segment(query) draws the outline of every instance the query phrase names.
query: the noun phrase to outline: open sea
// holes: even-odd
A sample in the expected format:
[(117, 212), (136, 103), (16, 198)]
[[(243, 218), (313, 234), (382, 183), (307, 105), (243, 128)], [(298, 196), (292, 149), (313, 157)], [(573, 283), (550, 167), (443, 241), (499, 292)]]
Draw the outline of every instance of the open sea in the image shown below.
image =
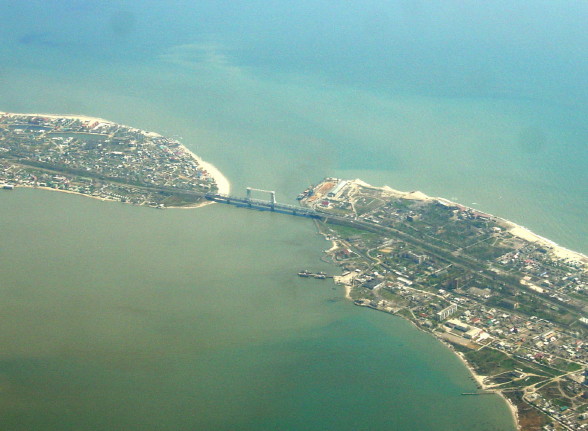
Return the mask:
[[(517, 222), (568, 248), (588, 253), (588, 168), (588, 35), (585, 31), (588, 4), (581, 2), (486, 3), (353, 0), (336, 4), (325, 1), (98, 1), (88, 0), (20, 1), (0, 0), (0, 111), (66, 113), (96, 116), (174, 137), (221, 170), (231, 182), (234, 194), (243, 195), (247, 186), (275, 190), (279, 201), (292, 202), (298, 193), (325, 177), (360, 178), (369, 183), (441, 196)], [(78, 196), (22, 188), (0, 195), (0, 429), (9, 431), (120, 430), (432, 430), (513, 431), (514, 426), (505, 402), (496, 396), (462, 397), (475, 387), (466, 368), (447, 348), (401, 319), (353, 306), (331, 282), (299, 279), (295, 272), (306, 268), (335, 274), (338, 269), (320, 262), (321, 252), (329, 247), (309, 220), (215, 205), (195, 210), (156, 210), (94, 200)]]

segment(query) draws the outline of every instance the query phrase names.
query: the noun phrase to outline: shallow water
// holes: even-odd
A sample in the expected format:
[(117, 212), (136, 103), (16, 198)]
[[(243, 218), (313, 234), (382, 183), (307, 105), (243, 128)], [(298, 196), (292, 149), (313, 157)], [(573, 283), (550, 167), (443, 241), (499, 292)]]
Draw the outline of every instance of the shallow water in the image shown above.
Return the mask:
[(0, 252), (3, 329), (1, 336), (0, 373), (2, 381), (0, 426), (6, 430), (122, 429), (316, 429), (475, 430), (510, 429), (510, 419), (503, 401), (496, 397), (463, 397), (459, 394), (476, 388), (465, 368), (444, 346), (401, 319), (352, 306), (329, 281), (300, 279), (295, 273), (302, 268), (332, 272), (336, 269), (319, 261), (321, 249), (328, 245), (305, 219), (216, 205), (196, 210), (152, 210), (57, 193), (21, 189), (1, 194), (0, 215), (5, 222), (0, 235), (3, 246)]

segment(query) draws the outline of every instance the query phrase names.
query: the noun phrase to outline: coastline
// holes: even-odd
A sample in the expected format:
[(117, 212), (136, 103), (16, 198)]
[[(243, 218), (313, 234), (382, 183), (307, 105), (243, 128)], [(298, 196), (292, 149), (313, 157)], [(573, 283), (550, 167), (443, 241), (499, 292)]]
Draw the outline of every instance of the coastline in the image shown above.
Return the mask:
[(193, 158), (197, 161), (197, 163), (201, 166), (211, 175), (215, 182), (217, 186), (219, 194), (229, 194), (231, 187), (230, 183), (227, 178), (223, 175), (219, 169), (211, 163), (205, 161), (190, 150), (182, 144), (180, 144), (182, 149)]
[[(67, 114), (23, 113), (13, 113), (0, 111), (0, 115), (17, 116), (23, 116), (72, 119), (82, 121), (95, 121), (110, 124), (115, 124), (135, 130), (139, 131), (146, 136), (153, 137), (162, 137), (162, 135), (156, 132), (150, 132), (101, 118), (81, 115)], [(178, 141), (180, 147), (184, 152), (190, 156), (205, 170), (209, 173), (217, 186), (219, 194), (229, 194), (231, 187), (229, 180), (225, 177), (219, 169), (211, 163), (205, 161), (185, 146), (185, 145)], [(19, 185), (19, 187), (35, 188), (39, 189), (57, 191), (84, 196), (104, 201), (109, 201), (118, 202), (117, 200), (105, 198), (67, 190), (55, 189), (47, 187), (32, 186), (26, 185)], [(216, 203), (211, 201), (204, 201), (194, 205), (180, 206), (170, 206), (165, 208), (180, 209), (193, 209)]]
[(34, 186), (23, 184), (19, 184), (17, 188), (37, 189), (56, 192), (60, 192), (70, 194), (82, 196), (87, 197), (105, 202), (119, 202), (119, 201), (98, 196), (91, 195), (77, 192), (69, 190), (56, 189), (49, 187), (38, 186)]
[[(392, 315), (403, 319), (411, 324), (416, 329), (430, 335), (446, 347), (459, 359), (469, 372), (479, 389), (485, 392), (488, 392), (497, 395), (503, 399), (509, 409), (515, 428), (517, 431), (521, 430), (519, 419), (518, 409), (509, 398), (505, 396), (501, 390), (492, 388), (486, 385), (484, 381), (485, 376), (478, 374), (472, 365), (467, 360), (462, 353), (456, 350), (451, 343), (438, 336), (436, 332), (426, 330), (421, 327), (415, 322), (408, 318), (400, 314), (393, 313)], [(345, 291), (345, 298), (352, 301), (350, 294), (351, 292), (352, 286), (348, 284), (343, 284)], [(369, 307), (364, 307), (370, 309), (373, 311), (384, 311)]]
[(545, 247), (559, 259), (576, 261), (588, 267), (588, 256), (581, 252), (574, 251), (564, 247), (549, 239), (535, 233), (526, 227), (513, 222), (507, 219), (490, 214), (444, 198), (429, 196), (419, 191), (403, 192), (392, 188), (388, 186), (377, 187), (369, 184), (359, 179), (349, 181), (352, 185), (364, 187), (383, 191), (396, 197), (413, 200), (423, 200), (438, 201), (448, 205), (462, 207), (469, 210), (484, 214), (502, 223), (508, 228), (508, 232), (515, 236), (530, 242), (535, 242)]
[[(509, 409), (515, 428), (517, 431), (521, 430), (519, 419), (518, 409), (507, 396), (505, 396), (501, 390), (492, 388), (485, 384), (484, 381), (485, 376), (478, 374), (472, 365), (467, 360), (462, 353), (456, 350), (453, 345), (441, 337), (435, 332), (426, 330), (421, 327), (415, 322), (408, 318), (400, 314), (392, 313), (392, 315), (403, 319), (411, 324), (416, 329), (430, 335), (450, 350), (461, 362), (467, 369), (480, 390), (486, 392), (490, 392), (502, 398)], [(341, 283), (344, 288), (346, 299), (353, 301), (350, 295), (352, 289), (352, 285), (344, 283)], [(370, 309), (373, 311), (384, 311), (369, 307), (364, 307)]]
[[(58, 114), (33, 113), (16, 113), (6, 112), (0, 111), (0, 115), (16, 116), (20, 115), (40, 117), (55, 118), (61, 118), (72, 119), (82, 121), (97, 121), (106, 123), (111, 124), (121, 124), (119, 123), (115, 123), (111, 121), (101, 118), (97, 117), (93, 117), (81, 115), (71, 114), (66, 114), (62, 115)], [(128, 125), (124, 127), (129, 127)]]
[[(475, 369), (469, 363), (466, 359), (461, 352), (456, 351), (450, 344), (442, 340), (440, 340), (455, 354), (466, 367), (469, 371), (473, 378), (479, 386), (481, 390), (494, 393), (502, 398), (506, 403), (511, 413), (516, 429), (519, 430), (520, 426), (519, 420), (518, 411), (517, 407), (512, 403), (510, 399), (503, 394), (501, 390), (492, 389), (485, 385), (483, 381), (485, 377), (476, 373)], [(434, 337), (438, 339), (438, 337)]]
[[(355, 216), (355, 220), (360, 220), (367, 214), (366, 221), (357, 225), (342, 223), (343, 226), (351, 226), (357, 229), (375, 233), (377, 239), (371, 240), (365, 240), (358, 235), (358, 243), (354, 244), (361, 252), (356, 253), (359, 257), (358, 262), (352, 259), (350, 265), (345, 264), (351, 259), (341, 259), (332, 252), (337, 249), (334, 245), (324, 252), (330, 254), (328, 261), (342, 268), (346, 271), (343, 275), (334, 277), (335, 283), (343, 285), (345, 298), (351, 300), (357, 305), (398, 316), (412, 323), (414, 327), (430, 334), (442, 343), (454, 353), (465, 366), (476, 383), (478, 390), (465, 393), (465, 395), (495, 394), (503, 398), (511, 413), (512, 422), (516, 430), (539, 429), (538, 427), (557, 421), (567, 429), (577, 429), (565, 425), (571, 423), (582, 426), (582, 416), (577, 416), (576, 413), (582, 413), (585, 404), (571, 402), (572, 396), (562, 390), (564, 407), (560, 412), (551, 409), (557, 396), (551, 393), (539, 394), (537, 404), (531, 397), (527, 398), (529, 387), (532, 392), (538, 392), (538, 382), (533, 380), (528, 383), (521, 383), (504, 385), (505, 381), (514, 381), (510, 376), (522, 380), (524, 376), (510, 375), (501, 377), (503, 381), (496, 378), (499, 374), (512, 369), (519, 371), (520, 360), (528, 360), (541, 365), (543, 356), (538, 358), (527, 352), (544, 352), (537, 346), (538, 350), (533, 349), (536, 345), (532, 344), (528, 351), (522, 350), (518, 357), (511, 348), (505, 353), (506, 357), (516, 359), (513, 363), (503, 367), (497, 375), (491, 372), (494, 368), (485, 366), (495, 360), (491, 350), (503, 351), (502, 345), (495, 346), (492, 341), (474, 346), (464, 342), (464, 346), (468, 347), (474, 351), (483, 350), (478, 354), (472, 354), (466, 353), (467, 349), (461, 349), (459, 341), (446, 336), (442, 325), (434, 325), (424, 319), (430, 318), (432, 314), (428, 310), (423, 311), (423, 305), (438, 305), (430, 308), (444, 311), (439, 305), (431, 302), (412, 298), (417, 306), (409, 302), (407, 308), (400, 307), (395, 310), (395, 298), (375, 293), (379, 285), (379, 280), (370, 285), (365, 282), (380, 279), (387, 280), (386, 276), (382, 277), (376, 271), (380, 271), (379, 265), (383, 260), (370, 255), (370, 251), (380, 249), (384, 253), (391, 253), (381, 248), (389, 245), (384, 242), (387, 224), (383, 224), (384, 228), (371, 230), (368, 222), (377, 223), (387, 221), (386, 214), (393, 201), (400, 207), (416, 208), (416, 219), (420, 214), (417, 209), (422, 205), (434, 208), (444, 206), (446, 211), (451, 211), (450, 218), (459, 220), (467, 219), (484, 224), (486, 228), (484, 240), (495, 237), (506, 241), (505, 249), (522, 255), (520, 262), (525, 258), (525, 252), (530, 254), (529, 259), (537, 258), (537, 268), (541, 268), (541, 264), (545, 259), (545, 265), (551, 265), (557, 268), (567, 268), (553, 277), (553, 283), (563, 282), (569, 278), (575, 280), (582, 287), (588, 267), (588, 258), (586, 254), (568, 249), (545, 237), (536, 234), (529, 229), (504, 218), (442, 198), (430, 197), (419, 191), (403, 192), (387, 186), (375, 187), (359, 179), (345, 181), (337, 178), (326, 178), (316, 186), (312, 186), (302, 194), (303, 198), (315, 195), (314, 200), (322, 199), (329, 200), (324, 206), (331, 207), (330, 197), (332, 197), (333, 207), (343, 209), (343, 217), (351, 217)], [(532, 341), (547, 333), (545, 329), (550, 328), (563, 334), (560, 338), (565, 339), (545, 354), (554, 356), (546, 358), (546, 366), (552, 368), (551, 372), (540, 370), (538, 375), (530, 371), (530, 376), (536, 376), (539, 382), (546, 383), (542, 388), (554, 382), (559, 382), (559, 377), (576, 373), (576, 378), (572, 379), (579, 384), (583, 379), (582, 375), (586, 370), (586, 363), (571, 351), (558, 353), (555, 348), (565, 349), (567, 345), (582, 345), (584, 334), (581, 330), (574, 334), (567, 333), (565, 328), (569, 328), (567, 321), (555, 319), (551, 321), (548, 316), (538, 320), (546, 325), (544, 326), (525, 323), (525, 326), (529, 326), (529, 332), (516, 341), (523, 345), (525, 338), (533, 336)], [(512, 273), (512, 284), (516, 290), (517, 281), (541, 293), (546, 293), (539, 287), (540, 281), (536, 285), (529, 281), (540, 272), (531, 270)], [(496, 340), (513, 340), (512, 337), (500, 337), (500, 334), (513, 332), (517, 334), (512, 328), (520, 325), (511, 320), (499, 324), (496, 335)], [(328, 231), (333, 233), (333, 229), (322, 229), (317, 222), (317, 227), (327, 240), (335, 238), (340, 247), (344, 247), (346, 235), (352, 235), (346, 231), (339, 231), (333, 236), (323, 233)], [(480, 309), (473, 310), (473, 316), (479, 317), (474, 323), (480, 322), (486, 314), (494, 323), (493, 316), (499, 314), (492, 308), (486, 310), (483, 304)], [(346, 276), (351, 271), (356, 271), (368, 276), (362, 280), (357, 291)], [(582, 307), (582, 311), (567, 315), (568, 320), (577, 319), (586, 324), (581, 314), (587, 309)], [(370, 207), (371, 212), (359, 212), (364, 207), (356, 208), (357, 202), (367, 206), (376, 200), (380, 201), (377, 205)], [(511, 308), (507, 302), (506, 312), (518, 308), (515, 302)], [(574, 413), (562, 417), (562, 412), (570, 408)], [(428, 296), (431, 292), (424, 285), (423, 290), (424, 296)], [(391, 271), (397, 262), (393, 260), (390, 266), (384, 268)], [(442, 321), (456, 311), (449, 311), (449, 314), (437, 320)], [(562, 362), (551, 365), (553, 358), (562, 360)], [(469, 323), (469, 315), (458, 316)], [(562, 302), (570, 301), (562, 295), (562, 299), (558, 297), (556, 299)], [(580, 311), (581, 300), (573, 305)], [(402, 285), (399, 289), (405, 291), (412, 288)], [(454, 302), (447, 298), (450, 303), (457, 306), (459, 299)], [(473, 329), (480, 332), (480, 327), (474, 324)], [(463, 335), (461, 339), (474, 338), (474, 337)], [(396, 248), (397, 256), (404, 257), (400, 252)], [(524, 322), (525, 317), (529, 316), (525, 313), (521, 313)], [(402, 198), (414, 202), (401, 202)], [(470, 309), (462, 303), (460, 308)], [(449, 247), (458, 247), (453, 244), (448, 242)], [(570, 282), (566, 285), (560, 284), (564, 287), (570, 287)], [(416, 311), (422, 311), (418, 318)], [(482, 300), (473, 302), (484, 304)], [(531, 316), (531, 321), (539, 318)], [(359, 299), (355, 301), (352, 300), (352, 296)], [(582, 393), (580, 389), (575, 389), (578, 393)], [(558, 311), (557, 305), (552, 309)], [(313, 200), (309, 200), (311, 208)], [(516, 262), (517, 256), (511, 261)], [(492, 264), (492, 258), (487, 261)], [(465, 332), (467, 329), (458, 328)], [(508, 318), (508, 314), (501, 317)], [(492, 322), (486, 326), (493, 326)], [(483, 372), (489, 375), (478, 374)], [(433, 239), (433, 235), (427, 235)], [(544, 272), (540, 277), (548, 273)], [(481, 312), (476, 316), (475, 312)], [(554, 337), (548, 341), (554, 341)], [(508, 347), (508, 341), (504, 343)], [(499, 310), (502, 305), (498, 304)], [(523, 349), (528, 348), (525, 344)], [(350, 208), (351, 211), (344, 212)], [(324, 211), (327, 215), (331, 213)], [(517, 293), (515, 289), (513, 296)], [(496, 302), (489, 305), (494, 306)], [(339, 187), (334, 191), (334, 187)], [(404, 275), (395, 271), (399, 275)], [(528, 358), (524, 357), (525, 353)]]
[[(98, 200), (105, 202), (109, 202), (124, 203), (120, 201), (115, 199), (111, 199), (93, 195), (81, 193), (69, 190), (56, 189), (49, 187), (38, 186), (34, 186), (23, 184), (19, 184), (17, 188), (37, 189), (55, 192), (59, 192), (64, 193), (81, 196)], [(170, 206), (164, 207), (167, 209), (194, 209), (202, 207), (209, 205), (215, 204), (217, 202), (209, 201), (204, 201), (193, 205), (179, 206)]]
[[(387, 186), (375, 187), (359, 179), (348, 181), (348, 189), (340, 189), (350, 201), (355, 195), (359, 196), (370, 192), (361, 188), (382, 192), (379, 196), (385, 201), (386, 197), (419, 201), (427, 201), (432, 204), (438, 203), (450, 207), (457, 213), (458, 211), (467, 212), (471, 218), (478, 218), (490, 222), (510, 238), (515, 237), (523, 239), (514, 241), (515, 248), (526, 247), (533, 243), (532, 248), (547, 254), (552, 260), (567, 264), (581, 270), (588, 268), (588, 258), (586, 254), (568, 249), (545, 237), (536, 234), (529, 229), (512, 221), (442, 198), (428, 196), (419, 191), (403, 192), (394, 189)], [(496, 385), (484, 383), (486, 376), (477, 373), (474, 363), (470, 363), (464, 354), (442, 337), (442, 333), (422, 327), (409, 316), (392, 312), (397, 315), (412, 323), (414, 327), (424, 332), (428, 332), (452, 351), (467, 368), (481, 393), (496, 394), (504, 400), (509, 409), (516, 430), (526, 429), (530, 422), (535, 420), (535, 416), (527, 411), (528, 402), (519, 400), (519, 392), (508, 390), (503, 390)], [(341, 282), (343, 285), (345, 298), (350, 300), (353, 287), (350, 283)], [(358, 305), (390, 313), (390, 310), (373, 305), (367, 305), (363, 302)], [(335, 278), (336, 283), (345, 277), (339, 276)], [(324, 252), (334, 251), (334, 246)]]

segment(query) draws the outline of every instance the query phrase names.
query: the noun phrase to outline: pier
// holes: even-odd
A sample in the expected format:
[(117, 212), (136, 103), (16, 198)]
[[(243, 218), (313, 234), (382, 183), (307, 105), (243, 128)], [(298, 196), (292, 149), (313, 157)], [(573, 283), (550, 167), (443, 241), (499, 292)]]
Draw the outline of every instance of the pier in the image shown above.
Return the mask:
[(320, 272), (316, 273), (306, 270), (298, 272), (298, 276), (301, 277), (307, 277), (324, 280), (328, 278), (333, 278), (333, 276), (326, 275), (324, 272)]

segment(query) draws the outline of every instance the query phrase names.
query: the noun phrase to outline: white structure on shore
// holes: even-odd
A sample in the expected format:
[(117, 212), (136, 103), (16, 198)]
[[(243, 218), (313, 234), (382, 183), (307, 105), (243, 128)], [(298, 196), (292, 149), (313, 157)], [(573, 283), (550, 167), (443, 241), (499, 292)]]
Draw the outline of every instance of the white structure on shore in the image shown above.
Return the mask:
[(451, 304), (451, 305), (444, 309), (438, 312), (437, 313), (437, 319), (440, 321), (445, 319), (457, 311), (457, 305), (455, 304)]

